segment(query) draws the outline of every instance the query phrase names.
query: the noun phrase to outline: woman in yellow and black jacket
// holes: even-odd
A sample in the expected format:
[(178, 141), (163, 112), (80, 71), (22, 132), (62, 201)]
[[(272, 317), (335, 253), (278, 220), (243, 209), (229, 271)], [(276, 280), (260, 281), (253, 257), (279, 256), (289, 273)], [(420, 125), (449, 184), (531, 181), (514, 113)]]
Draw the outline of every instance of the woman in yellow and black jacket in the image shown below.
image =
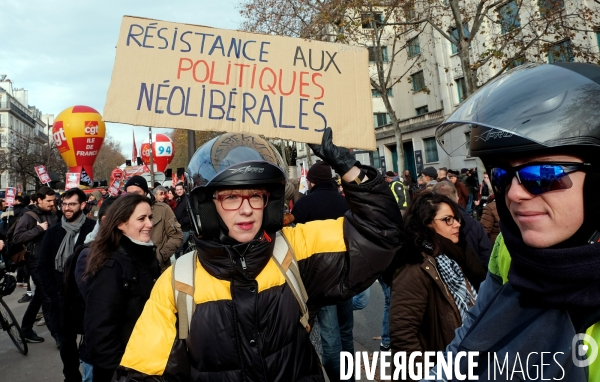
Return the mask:
[[(228, 133), (209, 141), (196, 152), (188, 167), (191, 209), (196, 224), (201, 224), (201, 239), (196, 239), (197, 252), (194, 299), (195, 307), (187, 340), (178, 339), (178, 314), (173, 292), (172, 272), (166, 271), (157, 282), (130, 339), (118, 373), (118, 380), (191, 381), (324, 381), (321, 366), (304, 327), (299, 322), (301, 313), (292, 291), (273, 259), (275, 233), (282, 229), (285, 176), (281, 158), (263, 138), (249, 134)], [(360, 165), (349, 151), (334, 146), (329, 127), (324, 133), (322, 145), (313, 147), (313, 151), (332, 166), (341, 176), (350, 211), (342, 219), (317, 221), (284, 228), (282, 232), (297, 259), (301, 277), (307, 291), (310, 311), (348, 298), (366, 289), (388, 265), (403, 241), (402, 218), (386, 182), (374, 168)]]

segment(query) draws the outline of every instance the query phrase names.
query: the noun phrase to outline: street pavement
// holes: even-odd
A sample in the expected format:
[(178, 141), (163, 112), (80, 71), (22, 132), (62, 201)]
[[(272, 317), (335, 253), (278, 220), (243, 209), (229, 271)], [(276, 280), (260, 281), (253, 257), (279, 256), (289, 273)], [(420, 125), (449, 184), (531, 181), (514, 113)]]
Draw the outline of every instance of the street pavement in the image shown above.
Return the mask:
[[(55, 382), (62, 381), (62, 365), (56, 344), (46, 326), (40, 326), (34, 325), (34, 329), (41, 337), (45, 338), (45, 342), (37, 344), (28, 343), (29, 351), (27, 356), (20, 354), (5, 331), (0, 331), (0, 382), (32, 382), (51, 381)], [(381, 323), (383, 312), (384, 297), (380, 285), (376, 282), (371, 288), (371, 296), (368, 306), (363, 310), (354, 312), (354, 329), (355, 351), (367, 351), (371, 352), (379, 350), (379, 342), (371, 338), (381, 335)], [(17, 302), (26, 290), (22, 288), (16, 288), (12, 295), (3, 298), (10, 308), (19, 323), (19, 325), (28, 304)], [(361, 378), (357, 382), (366, 381), (364, 371)]]

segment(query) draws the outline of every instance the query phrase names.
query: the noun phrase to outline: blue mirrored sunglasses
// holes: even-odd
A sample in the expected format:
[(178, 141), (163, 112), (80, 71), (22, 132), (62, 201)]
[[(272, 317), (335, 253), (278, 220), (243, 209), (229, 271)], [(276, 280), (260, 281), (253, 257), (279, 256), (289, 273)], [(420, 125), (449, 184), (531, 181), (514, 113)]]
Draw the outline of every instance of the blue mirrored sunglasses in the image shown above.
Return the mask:
[(508, 191), (512, 182), (513, 177), (516, 177), (519, 183), (532, 195), (539, 195), (551, 191), (567, 189), (571, 188), (573, 183), (567, 174), (578, 171), (584, 171), (590, 167), (591, 163), (555, 162), (543, 162), (541, 163), (530, 163), (514, 167), (494, 167), (491, 171), (491, 182), (495, 192), (503, 193)]

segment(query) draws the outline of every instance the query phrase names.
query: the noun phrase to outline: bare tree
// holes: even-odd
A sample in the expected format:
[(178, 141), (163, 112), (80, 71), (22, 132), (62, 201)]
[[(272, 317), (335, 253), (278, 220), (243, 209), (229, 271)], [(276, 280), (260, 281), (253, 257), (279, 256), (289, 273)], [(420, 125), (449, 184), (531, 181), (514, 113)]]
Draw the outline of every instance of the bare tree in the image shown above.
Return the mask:
[[(421, 34), (426, 34), (431, 44), (445, 40), (452, 44), (452, 55), (444, 71), (454, 70), (454, 78), (464, 78), (464, 86), (460, 87), (464, 100), (480, 87), (505, 71), (524, 62), (570, 61), (574, 60), (600, 63), (600, 55), (594, 39), (600, 18), (600, 0), (590, 3), (572, 0), (421, 0), (242, 0), (240, 11), (245, 20), (241, 28), (248, 31), (361, 45), (369, 47), (371, 65), (371, 84), (374, 92), (381, 96), (395, 132), (399, 171), (403, 169), (402, 135), (397, 116), (389, 100), (388, 89), (404, 79), (411, 80), (407, 75), (414, 67), (422, 65), (426, 59), (411, 50), (411, 41)], [(400, 74), (393, 71), (396, 66), (402, 67)]]
[(94, 175), (95, 179), (108, 180), (111, 174), (114, 169), (125, 163), (126, 157), (122, 154), (120, 142), (115, 141), (111, 136), (107, 135), (104, 140), (93, 167), (94, 171)]
[[(381, 97), (395, 134), (399, 171), (404, 168), (403, 159), (402, 132), (399, 126), (399, 119), (390, 100), (390, 90), (407, 76), (413, 67), (421, 65), (422, 59), (420, 53), (410, 50), (410, 43), (423, 31), (421, 26), (404, 23), (412, 17), (413, 8), (401, 0), (246, 0), (241, 5), (241, 14), (245, 19), (241, 29), (254, 32), (304, 38), (363, 46), (369, 50), (369, 60), (371, 64), (370, 79), (373, 93)], [(404, 67), (402, 72), (393, 71), (399, 67)]]
[(460, 76), (464, 77), (463, 95), (465, 99), (483, 85), (509, 69), (525, 62), (571, 61), (575, 59), (579, 61), (600, 63), (600, 55), (596, 46), (593, 42), (600, 13), (600, 1), (589, 5), (582, 1), (546, 0), (533, 1), (517, 0), (441, 0), (437, 1), (421, 0), (406, 0), (415, 2), (413, 6), (415, 16), (412, 21), (398, 24), (405, 25), (429, 25), (437, 35), (450, 42), (458, 60), (457, 68), (446, 67), (446, 71), (454, 69), (456, 77)]

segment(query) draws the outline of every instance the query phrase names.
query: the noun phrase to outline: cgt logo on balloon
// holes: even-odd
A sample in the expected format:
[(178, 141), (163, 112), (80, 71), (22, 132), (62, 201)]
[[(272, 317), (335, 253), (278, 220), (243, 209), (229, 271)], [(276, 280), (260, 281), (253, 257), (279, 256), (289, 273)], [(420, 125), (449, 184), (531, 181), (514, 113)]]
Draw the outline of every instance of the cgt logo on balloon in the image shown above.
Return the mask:
[(105, 132), (105, 125), (100, 114), (93, 108), (86, 106), (79, 105), (65, 109), (56, 117), (52, 131), (52, 136), (56, 145), (58, 150), (69, 168), (69, 172), (82, 174), (82, 179), (85, 179), (84, 172), (89, 176), (90, 180), (93, 179), (93, 165), (96, 158), (103, 143)]
[(59, 152), (59, 153), (63, 153), (70, 150), (65, 134), (62, 121), (55, 121), (53, 128), (53, 139), (56, 146)]

